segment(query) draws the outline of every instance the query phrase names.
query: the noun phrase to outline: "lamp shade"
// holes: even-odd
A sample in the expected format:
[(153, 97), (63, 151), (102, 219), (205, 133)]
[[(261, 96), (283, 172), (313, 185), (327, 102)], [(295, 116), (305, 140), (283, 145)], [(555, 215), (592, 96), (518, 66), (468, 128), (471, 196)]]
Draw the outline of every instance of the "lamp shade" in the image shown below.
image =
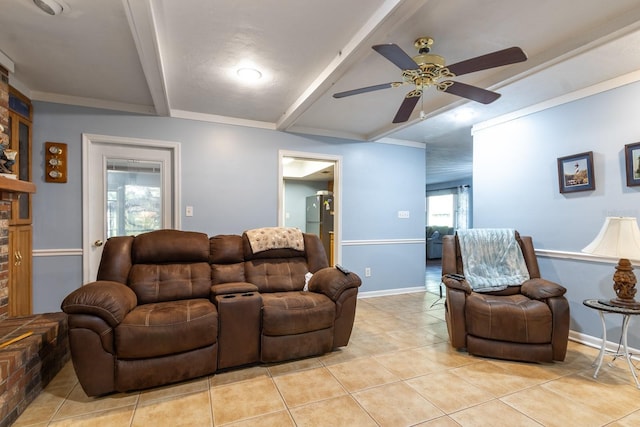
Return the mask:
[(636, 260), (640, 260), (640, 230), (636, 218), (630, 217), (607, 217), (600, 231), (593, 241), (582, 250), (582, 252), (597, 255), (615, 258), (623, 258)]

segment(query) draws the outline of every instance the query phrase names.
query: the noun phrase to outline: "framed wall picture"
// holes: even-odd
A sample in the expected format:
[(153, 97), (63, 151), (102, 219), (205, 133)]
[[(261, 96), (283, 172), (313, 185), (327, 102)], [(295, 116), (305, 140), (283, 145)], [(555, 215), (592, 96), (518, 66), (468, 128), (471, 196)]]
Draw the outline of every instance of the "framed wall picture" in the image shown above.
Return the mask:
[(560, 193), (567, 193), (592, 190), (595, 190), (595, 182), (593, 162), (593, 151), (562, 157), (557, 159), (558, 169), (559, 189)]
[(634, 143), (625, 145), (625, 154), (626, 174), (627, 186), (640, 186), (640, 143)]

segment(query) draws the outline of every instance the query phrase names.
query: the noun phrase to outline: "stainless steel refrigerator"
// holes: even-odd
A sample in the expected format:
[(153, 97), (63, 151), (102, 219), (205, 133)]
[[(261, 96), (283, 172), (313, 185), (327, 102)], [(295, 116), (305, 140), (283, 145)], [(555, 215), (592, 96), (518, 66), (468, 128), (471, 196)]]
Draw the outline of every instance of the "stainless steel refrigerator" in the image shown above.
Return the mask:
[(333, 195), (315, 195), (306, 197), (306, 232), (318, 235), (322, 242), (329, 259), (331, 252), (331, 238), (334, 228), (334, 204)]

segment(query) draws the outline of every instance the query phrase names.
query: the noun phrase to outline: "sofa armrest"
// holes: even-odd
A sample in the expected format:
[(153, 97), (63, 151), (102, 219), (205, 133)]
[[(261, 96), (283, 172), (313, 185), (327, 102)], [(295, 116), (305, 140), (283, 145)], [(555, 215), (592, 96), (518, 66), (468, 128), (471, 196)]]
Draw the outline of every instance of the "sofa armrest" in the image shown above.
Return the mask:
[(346, 290), (352, 288), (358, 288), (361, 284), (361, 279), (354, 273), (345, 274), (333, 267), (326, 267), (314, 273), (308, 283), (309, 291), (320, 293), (322, 293), (334, 301), (337, 301), (341, 294)]
[(137, 304), (137, 298), (135, 293), (127, 286), (119, 282), (107, 281), (97, 281), (88, 284), (74, 291), (65, 298), (61, 305), (62, 310), (68, 314), (83, 314), (94, 315), (100, 317), (112, 327), (117, 326), (123, 319)]
[(539, 278), (531, 279), (524, 282), (521, 287), (521, 293), (529, 298), (537, 300), (541, 300), (549, 298), (563, 296), (566, 292), (566, 288), (554, 282)]
[(464, 279), (460, 280), (445, 275), (442, 277), (442, 281), (447, 288), (458, 290), (465, 292), (467, 294), (471, 294), (472, 290), (468, 282)]

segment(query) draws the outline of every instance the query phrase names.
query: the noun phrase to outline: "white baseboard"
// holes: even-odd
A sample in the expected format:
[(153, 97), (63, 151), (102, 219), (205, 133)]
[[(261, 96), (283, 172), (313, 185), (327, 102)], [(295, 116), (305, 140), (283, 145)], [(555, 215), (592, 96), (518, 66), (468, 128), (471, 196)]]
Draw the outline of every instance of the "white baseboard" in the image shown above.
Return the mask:
[[(408, 288), (402, 288), (377, 291), (359, 292), (358, 297), (363, 299), (375, 297), (396, 295), (408, 293), (426, 292), (426, 288), (422, 287), (412, 287)], [(569, 332), (569, 340), (594, 348), (600, 349), (602, 338), (592, 336), (571, 330)], [(607, 341), (605, 348), (607, 352), (616, 353), (621, 349), (621, 345), (617, 342)], [(629, 353), (632, 354), (632, 359), (640, 361), (640, 349), (629, 347)]]
[(374, 297), (387, 296), (403, 294), (407, 293), (426, 292), (426, 287), (422, 286), (417, 287), (401, 288), (377, 291), (359, 292), (357, 297), (362, 299)]
[[(595, 348), (600, 349), (603, 338), (595, 337), (574, 331), (570, 330), (569, 335), (569, 339), (584, 345)], [(622, 348), (622, 344), (617, 342), (607, 341), (605, 348), (606, 351), (612, 353), (616, 353), (620, 352)], [(632, 359), (640, 361), (640, 350), (635, 348), (629, 347), (629, 352), (632, 356)]]

